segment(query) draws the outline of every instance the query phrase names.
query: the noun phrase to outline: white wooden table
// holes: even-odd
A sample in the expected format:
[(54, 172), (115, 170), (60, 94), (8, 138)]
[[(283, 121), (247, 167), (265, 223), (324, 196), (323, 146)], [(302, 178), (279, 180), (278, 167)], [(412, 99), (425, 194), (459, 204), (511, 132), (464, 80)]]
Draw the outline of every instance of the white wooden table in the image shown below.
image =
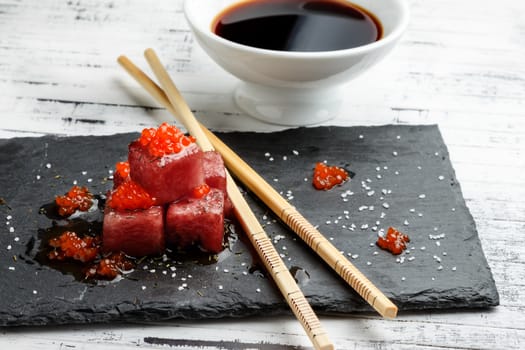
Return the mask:
[[(401, 43), (385, 61), (348, 85), (344, 107), (340, 115), (327, 125), (361, 125), (437, 123), (448, 146), (467, 204), (473, 215), (500, 294), (501, 305), (491, 310), (403, 313), (391, 322), (374, 315), (351, 315), (344, 317), (320, 317), (338, 349), (525, 349), (525, 2), (510, 0), (491, 1), (487, 0), (411, 0), (411, 24)], [(125, 54), (144, 68), (148, 68), (142, 55), (145, 48), (152, 47), (159, 53), (182, 92), (203, 123), (216, 130), (246, 130), (269, 131), (281, 129), (251, 119), (239, 112), (231, 100), (236, 80), (216, 66), (194, 42), (185, 22), (180, 0), (141, 1), (137, 0), (0, 0), (0, 138), (54, 134), (66, 135), (105, 134), (133, 131), (171, 120), (116, 63), (117, 55)], [(306, 349), (312, 347), (299, 324), (292, 316), (286, 317), (192, 322), (176, 321), (153, 325), (106, 325), (0, 329), (0, 349), (116, 349), (159, 348), (155, 341), (183, 349), (268, 349), (264, 343), (282, 344), (271, 349)], [(239, 342), (220, 345), (219, 341)]]

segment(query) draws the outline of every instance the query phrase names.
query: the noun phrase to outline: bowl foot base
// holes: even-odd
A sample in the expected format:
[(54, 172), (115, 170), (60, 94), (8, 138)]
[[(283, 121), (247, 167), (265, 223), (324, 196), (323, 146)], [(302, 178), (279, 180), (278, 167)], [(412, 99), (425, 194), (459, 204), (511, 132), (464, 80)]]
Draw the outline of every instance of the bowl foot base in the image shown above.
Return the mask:
[(274, 124), (290, 126), (303, 126), (321, 123), (332, 119), (338, 115), (341, 104), (341, 88), (339, 87), (308, 89), (273, 87), (269, 87), (251, 83), (241, 82), (237, 87), (234, 94), (234, 99), (239, 108), (254, 118), (270, 123)]

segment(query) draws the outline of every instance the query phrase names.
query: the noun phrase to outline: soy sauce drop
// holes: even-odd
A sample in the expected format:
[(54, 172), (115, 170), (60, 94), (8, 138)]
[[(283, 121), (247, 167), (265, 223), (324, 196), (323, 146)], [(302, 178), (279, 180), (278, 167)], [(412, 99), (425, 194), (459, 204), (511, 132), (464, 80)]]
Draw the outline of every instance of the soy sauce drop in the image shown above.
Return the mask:
[(342, 0), (276, 0), (270, 1), (255, 0), (240, 2), (227, 8), (216, 17), (212, 24), (212, 31), (225, 39), (241, 44), (257, 48), (282, 51), (312, 52), (342, 50), (356, 47), (371, 43), (380, 39), (382, 35), (382, 28), (378, 19), (370, 12), (352, 3)]

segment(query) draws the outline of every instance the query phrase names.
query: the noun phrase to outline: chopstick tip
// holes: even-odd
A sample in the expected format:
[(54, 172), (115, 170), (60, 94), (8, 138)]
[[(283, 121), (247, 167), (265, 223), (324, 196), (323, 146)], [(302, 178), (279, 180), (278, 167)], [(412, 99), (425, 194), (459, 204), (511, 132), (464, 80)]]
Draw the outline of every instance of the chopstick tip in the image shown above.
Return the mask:
[(397, 307), (393, 306), (391, 307), (389, 307), (384, 310), (383, 315), (386, 319), (395, 319), (397, 315), (398, 310)]

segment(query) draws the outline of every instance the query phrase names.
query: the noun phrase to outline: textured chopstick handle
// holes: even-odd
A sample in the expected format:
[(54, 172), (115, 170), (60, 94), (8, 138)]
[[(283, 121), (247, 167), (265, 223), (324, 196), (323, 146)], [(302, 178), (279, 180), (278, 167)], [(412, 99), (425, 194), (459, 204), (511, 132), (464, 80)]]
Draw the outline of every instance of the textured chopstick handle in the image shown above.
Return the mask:
[(203, 128), (204, 132), (210, 140), (215, 148), (220, 152), (228, 168), (275, 213), (309, 246), (331, 267), (361, 296), (377, 311), (385, 318), (394, 318), (397, 314), (397, 307), (352, 264), (340, 252), (287, 201), (253, 169), (241, 159), (238, 155), (207, 129)]
[(395, 318), (397, 314), (397, 307), (358, 269), (308, 221), (293, 207), (291, 206), (281, 212), (280, 218), (310, 246), (331, 267), (362, 297), (377, 311), (385, 318)]

